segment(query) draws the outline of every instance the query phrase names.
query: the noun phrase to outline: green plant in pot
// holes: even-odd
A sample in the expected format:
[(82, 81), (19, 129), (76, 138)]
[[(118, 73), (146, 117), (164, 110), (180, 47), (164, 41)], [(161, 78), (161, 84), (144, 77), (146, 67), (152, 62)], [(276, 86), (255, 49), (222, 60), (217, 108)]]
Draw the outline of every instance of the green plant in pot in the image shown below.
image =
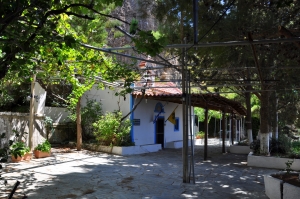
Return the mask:
[(11, 145), (10, 150), (11, 156), (12, 154), (12, 160), (13, 162), (17, 162), (21, 161), (24, 155), (30, 151), (29, 147), (26, 146), (24, 142), (15, 142), (15, 143)]
[(46, 140), (42, 143), (37, 145), (34, 149), (34, 154), (36, 158), (49, 157), (51, 153), (51, 145), (48, 140)]
[(196, 139), (203, 139), (205, 136), (205, 132), (201, 131), (199, 131), (196, 135)]

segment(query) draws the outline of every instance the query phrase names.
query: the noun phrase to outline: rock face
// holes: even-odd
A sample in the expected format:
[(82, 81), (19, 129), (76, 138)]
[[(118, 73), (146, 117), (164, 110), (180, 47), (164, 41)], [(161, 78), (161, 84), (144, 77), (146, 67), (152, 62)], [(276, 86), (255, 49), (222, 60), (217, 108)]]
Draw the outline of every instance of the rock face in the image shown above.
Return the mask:
[[(129, 23), (135, 18), (138, 22), (138, 28), (142, 30), (157, 30), (158, 23), (153, 14), (152, 10), (154, 7), (155, 1), (129, 0), (124, 0), (122, 7), (118, 7), (110, 14), (116, 17)], [(174, 79), (181, 79), (181, 74), (173, 68), (165, 68), (153, 70), (157, 79), (164, 81), (171, 81)], [(109, 37), (108, 45), (112, 47), (121, 47), (127, 45), (133, 46), (132, 45), (130, 37), (123, 35), (123, 33), (121, 37), (114, 37), (114, 32), (116, 29), (110, 32)], [(129, 54), (133, 56), (141, 57), (146, 59), (149, 56), (139, 54), (132, 50), (130, 51), (126, 51), (126, 54)], [(122, 23), (122, 24), (118, 26), (127, 32), (129, 32), (130, 26), (127, 24)], [(119, 56), (118, 59), (123, 62), (128, 63), (132, 63), (131, 59)], [(160, 65), (148, 63), (153, 68), (157, 67), (161, 67)], [(160, 58), (154, 57), (152, 59), (153, 60), (163, 61)], [(178, 64), (176, 60), (169, 60), (174, 64)], [(137, 61), (137, 66), (142, 63), (139, 61)], [(178, 82), (175, 83), (178, 84)]]
[[(151, 1), (131, 0), (124, 0), (123, 5), (122, 7), (118, 7), (110, 14), (121, 19), (129, 23), (130, 23), (132, 19), (136, 19), (138, 22), (138, 28), (142, 30), (156, 30), (157, 28), (157, 24), (155, 20), (155, 18), (151, 13), (152, 8), (153, 10), (153, 5), (156, 1), (149, 2)], [(114, 38), (114, 37), (115, 36), (111, 35), (109, 37), (109, 41), (108, 45), (114, 47), (118, 47), (123, 46), (130, 43), (131, 39), (127, 36), (123, 36), (118, 38)], [(129, 32), (130, 26), (127, 24), (122, 23), (120, 27), (127, 32)]]

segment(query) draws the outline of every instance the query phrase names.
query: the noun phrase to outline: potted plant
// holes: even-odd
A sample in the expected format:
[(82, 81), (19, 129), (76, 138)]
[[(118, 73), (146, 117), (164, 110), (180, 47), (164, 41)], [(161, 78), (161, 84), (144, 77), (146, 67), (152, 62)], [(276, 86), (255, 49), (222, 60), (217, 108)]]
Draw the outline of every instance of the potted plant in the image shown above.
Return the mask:
[(275, 173), (277, 174), (265, 175), (264, 178), (264, 182), (266, 195), (270, 198), (298, 198), (300, 193), (300, 185), (299, 176), (300, 176), (299, 172), (292, 172), (291, 165), (292, 165), (294, 161), (290, 160), (285, 163), (286, 167), (285, 172)]
[(203, 139), (205, 135), (206, 134), (202, 131), (199, 131), (196, 135), (196, 139)]
[(23, 156), (30, 151), (29, 147), (26, 146), (24, 142), (17, 142), (13, 144), (12, 143), (10, 150), (12, 161), (13, 162), (19, 162), (23, 160)]
[(38, 158), (49, 157), (51, 154), (51, 145), (48, 140), (45, 140), (45, 141), (34, 148), (34, 154), (36, 158)]

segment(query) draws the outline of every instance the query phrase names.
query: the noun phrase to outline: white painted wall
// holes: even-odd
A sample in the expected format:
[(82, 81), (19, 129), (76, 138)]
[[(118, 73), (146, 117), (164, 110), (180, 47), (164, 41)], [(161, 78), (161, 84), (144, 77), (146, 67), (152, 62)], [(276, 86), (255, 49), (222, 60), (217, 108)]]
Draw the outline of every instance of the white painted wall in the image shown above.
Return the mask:
[(99, 89), (98, 90), (96, 86), (94, 86), (88, 91), (83, 94), (81, 102), (82, 107), (86, 105), (87, 101), (87, 99), (94, 99), (98, 102), (101, 102), (102, 106), (103, 113), (108, 112), (106, 111), (111, 112), (119, 109), (118, 107), (120, 106), (120, 109), (124, 115), (130, 112), (130, 94), (126, 95), (125, 101), (123, 97), (115, 96), (116, 91), (111, 90), (109, 89), (105, 89), (103, 90)]
[[(158, 113), (155, 113), (154, 111), (156, 104), (160, 101), (152, 100), (146, 100), (144, 99), (137, 108), (134, 113), (134, 119), (140, 119), (140, 126), (133, 126), (134, 137), (134, 141), (136, 145), (155, 144), (155, 124), (152, 123)], [(182, 140), (182, 107), (180, 104), (175, 111), (175, 117), (179, 117), (179, 131), (174, 131), (174, 126), (171, 122), (167, 121), (165, 123), (164, 130), (165, 146), (167, 146), (166, 143), (174, 141)], [(164, 107), (165, 113), (162, 113), (158, 116), (163, 116), (165, 121), (173, 111), (176, 108), (177, 104), (166, 102), (161, 102)], [(136, 99), (136, 102), (140, 99)]]
[[(135, 145), (147, 145), (156, 144), (155, 135), (155, 129), (156, 125), (153, 121), (158, 113), (154, 112), (156, 104), (160, 101), (155, 100), (143, 99), (134, 112), (131, 119), (140, 119), (140, 126), (132, 126), (133, 134), (133, 142), (135, 142)], [(139, 102), (140, 98), (133, 98), (128, 94), (125, 99), (122, 97), (115, 96), (115, 91), (107, 89), (101, 90), (94, 87), (85, 93), (82, 98), (82, 106), (85, 106), (87, 99), (96, 99), (96, 101), (101, 102), (104, 114), (106, 111), (110, 112), (120, 109), (124, 115), (130, 112), (131, 107), (131, 103), (136, 104)], [(160, 102), (164, 107), (165, 112), (160, 114), (160, 116), (163, 116), (165, 121), (164, 131), (165, 147), (169, 147), (176, 146), (168, 143), (173, 143), (173, 141), (182, 141), (183, 137), (182, 132), (183, 132), (182, 119), (182, 105), (177, 104), (169, 102)], [(175, 112), (175, 117), (179, 117), (179, 131), (174, 131), (174, 124), (166, 120), (177, 106), (178, 106)]]
[(46, 98), (46, 94), (47, 92), (42, 88), (38, 82), (35, 82), (34, 87), (34, 94), (36, 97), (34, 99), (34, 111), (35, 115), (42, 116), (44, 115), (45, 105)]
[(53, 121), (53, 123), (62, 123), (70, 121), (70, 119), (68, 117), (69, 113), (67, 109), (68, 108), (54, 107), (45, 107), (44, 115), (50, 117)]

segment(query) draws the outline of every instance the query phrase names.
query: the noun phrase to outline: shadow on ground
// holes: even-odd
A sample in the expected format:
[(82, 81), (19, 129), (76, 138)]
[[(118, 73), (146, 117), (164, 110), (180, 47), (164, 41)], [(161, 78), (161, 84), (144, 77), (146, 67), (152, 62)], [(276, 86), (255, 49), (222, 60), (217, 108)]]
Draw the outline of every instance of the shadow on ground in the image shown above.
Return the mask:
[[(79, 152), (72, 150), (68, 153), (54, 153), (51, 158), (39, 159), (34, 159), (29, 162), (18, 163), (18, 164), (9, 163), (5, 165), (3, 176), (9, 183), (7, 187), (1, 186), (1, 198), (6, 198), (15, 181), (19, 180), (21, 183), (17, 192), (14, 198), (22, 198), (25, 194), (29, 198), (50, 199), (79, 198), (114, 198), (118, 199), (127, 198), (133, 199), (138, 198), (168, 199), (185, 198), (214, 198), (218, 199), (235, 198), (268, 198), (264, 193), (263, 175), (271, 173), (277, 170), (272, 169), (256, 168), (247, 167), (246, 163), (247, 159), (247, 155), (221, 154), (221, 147), (215, 146), (216, 147), (209, 146), (208, 158), (207, 162), (203, 160), (203, 147), (197, 146), (195, 149), (194, 168), (195, 172), (195, 184), (191, 183), (183, 183), (182, 172), (182, 154), (180, 149), (167, 149), (159, 152), (140, 155), (126, 156), (119, 156), (96, 152), (83, 151)], [(191, 182), (193, 181), (193, 176), (191, 173)]]

